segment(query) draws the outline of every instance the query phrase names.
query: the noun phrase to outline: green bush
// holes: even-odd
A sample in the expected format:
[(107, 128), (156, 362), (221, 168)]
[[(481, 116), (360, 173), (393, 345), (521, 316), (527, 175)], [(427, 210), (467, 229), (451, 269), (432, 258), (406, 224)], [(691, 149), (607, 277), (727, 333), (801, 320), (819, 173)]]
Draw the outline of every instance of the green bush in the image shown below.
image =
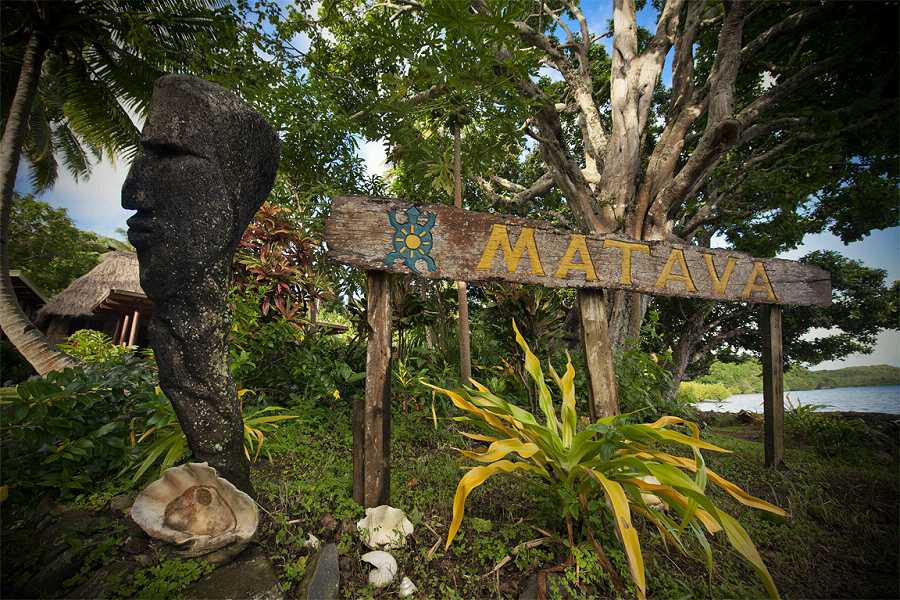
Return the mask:
[(3, 401), (0, 431), (0, 455), (3, 465), (2, 480), (17, 495), (47, 492), (64, 496), (91, 489), (92, 483), (117, 475), (136, 455), (130, 443), (136, 423), (148, 414), (150, 406), (159, 402), (156, 389), (157, 375), (153, 363), (140, 353), (126, 352), (109, 361), (52, 372), (43, 378), (28, 381), (17, 386), (15, 396)]
[(615, 364), (619, 396), (620, 413), (637, 413), (636, 418), (642, 421), (655, 419), (665, 415), (674, 415), (686, 418), (693, 418), (695, 413), (690, 403), (677, 396), (671, 399), (672, 379), (670, 373), (661, 365), (656, 357), (635, 347), (630, 347), (617, 355)]
[[(497, 473), (514, 474), (543, 482), (556, 501), (566, 522), (570, 552), (576, 552), (575, 532), (584, 527), (599, 561), (615, 583), (619, 575), (593, 534), (593, 523), (615, 527), (624, 550), (637, 597), (646, 598), (645, 568), (638, 531), (632, 519), (637, 514), (653, 525), (676, 548), (688, 555), (694, 550), (712, 573), (712, 551), (704, 529), (710, 534), (723, 533), (732, 547), (753, 567), (771, 597), (779, 597), (775, 585), (752, 540), (736, 519), (714, 504), (707, 490), (711, 482), (745, 505), (785, 516), (785, 511), (746, 492), (708, 468), (701, 451), (728, 452), (701, 439), (698, 425), (677, 417), (667, 415), (653, 422), (629, 425), (622, 416), (608, 417), (580, 428), (576, 407), (575, 370), (570, 360), (561, 376), (550, 365), (549, 374), (559, 392), (559, 401), (555, 403), (537, 355), (533, 354), (513, 322), (516, 338), (525, 355), (524, 367), (538, 392), (540, 414), (536, 415), (522, 408), (523, 402), (509, 402), (473, 380), (473, 386), (456, 392), (433, 386), (436, 391), (448, 397), (454, 405), (468, 415), (454, 419), (473, 428), (462, 435), (486, 445), (476, 450), (460, 449), (462, 456), (477, 463), (460, 478), (453, 501), (453, 514), (444, 548), (449, 548), (460, 529), (468, 495)], [(667, 453), (674, 444), (692, 452), (692, 458)], [(682, 534), (690, 534), (697, 546), (683, 544)], [(617, 592), (624, 596), (624, 586), (617, 584)], [(687, 427), (687, 434), (676, 430), (675, 426)]]
[(713, 400), (724, 400), (731, 396), (734, 392), (723, 384), (717, 383), (710, 384), (693, 381), (687, 381), (680, 384), (676, 397), (679, 402), (692, 404), (697, 402)]
[(832, 456), (838, 454), (846, 448), (858, 448), (866, 445), (868, 440), (878, 434), (872, 430), (860, 419), (847, 419), (817, 411), (827, 405), (815, 404), (802, 404), (799, 400), (795, 403), (791, 400), (790, 395), (786, 395), (785, 427), (815, 447), (817, 451), (825, 455)]
[[(88, 329), (75, 331), (64, 343), (59, 344), (59, 348), (64, 352), (82, 363), (93, 365), (120, 361), (133, 350), (123, 345), (113, 344), (111, 338), (102, 332)], [(152, 356), (152, 351), (147, 350), (144, 352), (150, 352), (146, 356)]]

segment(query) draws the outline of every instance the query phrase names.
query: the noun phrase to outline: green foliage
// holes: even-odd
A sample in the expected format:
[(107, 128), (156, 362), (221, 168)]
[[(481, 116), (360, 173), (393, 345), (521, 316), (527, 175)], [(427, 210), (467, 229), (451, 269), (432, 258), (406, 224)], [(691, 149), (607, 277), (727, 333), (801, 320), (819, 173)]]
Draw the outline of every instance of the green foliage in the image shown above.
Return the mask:
[(848, 449), (864, 445), (867, 441), (872, 442), (876, 434), (861, 419), (846, 419), (817, 411), (827, 406), (819, 404), (803, 404), (798, 400), (795, 404), (787, 394), (785, 400), (787, 406), (784, 417), (785, 427), (815, 447), (817, 451), (825, 455), (835, 455)]
[(261, 296), (258, 290), (246, 289), (242, 291), (235, 289), (230, 294), (233, 318), (229, 352), (232, 373), (239, 388), (253, 389), (261, 394), (290, 396), (295, 395), (320, 399), (334, 398), (336, 389), (339, 397), (361, 388), (364, 375), (364, 346), (349, 343), (340, 336), (332, 336), (322, 332), (302, 332), (284, 318), (263, 318), (259, 311)]
[(120, 155), (128, 159), (137, 151), (139, 133), (127, 111), (146, 117), (153, 81), (165, 72), (206, 72), (234, 34), (234, 20), (230, 10), (217, 7), (220, 3), (206, 0), (124, 0), (119, 2), (81, 2), (56, 4), (50, 19), (42, 6), (29, 3), (15, 3), (4, 7), (2, 29), (4, 38), (2, 104), (4, 122), (12, 100), (24, 48), (32, 34), (44, 37), (46, 50), (36, 98), (26, 109), (30, 115), (24, 150), (29, 162), (33, 187), (40, 190), (51, 188), (57, 177), (60, 164), (77, 178), (88, 176), (96, 159)]
[(96, 265), (101, 254), (106, 251), (106, 245), (97, 235), (77, 229), (65, 209), (52, 207), (30, 195), (16, 197), (11, 205), (10, 230), (8, 239), (10, 268), (21, 271), (48, 299), (61, 291), (75, 279), (84, 274)]
[(712, 400), (723, 400), (731, 396), (734, 392), (727, 387), (721, 384), (709, 384), (697, 382), (681, 382), (677, 391), (676, 398), (678, 402), (686, 404), (693, 404), (697, 402)]
[[(550, 366), (550, 375), (560, 392), (561, 405), (558, 413), (537, 357), (533, 354), (513, 322), (517, 340), (525, 355), (525, 367), (538, 392), (538, 402), (543, 419), (501, 398), (477, 383), (458, 392), (434, 387), (469, 415), (456, 419), (479, 430), (462, 435), (490, 445), (477, 451), (459, 450), (464, 457), (482, 464), (471, 468), (459, 481), (453, 503), (453, 515), (446, 542), (448, 548), (459, 531), (468, 495), (496, 473), (529, 475), (542, 481), (558, 501), (560, 512), (571, 528), (572, 519), (583, 521), (592, 540), (591, 520), (598, 517), (612, 520), (618, 531), (638, 598), (645, 597), (646, 587), (641, 545), (632, 520), (632, 512), (640, 514), (680, 551), (688, 552), (681, 535), (689, 530), (704, 553), (708, 571), (712, 572), (712, 554), (704, 529), (711, 535), (724, 530), (730, 545), (753, 566), (771, 596), (778, 596), (773, 580), (745, 529), (730, 515), (712, 503), (706, 484), (712, 482), (743, 504), (784, 516), (785, 511), (744, 491), (708, 468), (700, 450), (727, 451), (700, 439), (698, 425), (670, 415), (648, 424), (626, 424), (622, 416), (607, 417), (578, 431), (574, 385), (575, 373), (570, 360), (562, 377)], [(694, 456), (690, 459), (666, 452), (671, 445), (689, 448)], [(594, 548), (610, 576), (616, 577), (599, 545)], [(669, 428), (675, 424), (688, 427), (690, 436)], [(575, 543), (570, 532), (569, 546), (574, 551)]]
[(661, 365), (658, 357), (633, 346), (629, 346), (624, 351), (617, 353), (615, 365), (619, 397), (619, 407), (623, 414), (636, 413), (636, 417), (642, 420), (653, 420), (667, 414), (685, 417), (693, 417), (693, 410), (688, 402), (682, 397), (670, 398), (669, 391), (673, 385), (670, 373)]
[(148, 405), (158, 401), (155, 390), (157, 378), (153, 364), (144, 356), (130, 352), (109, 361), (50, 373), (45, 378), (28, 381), (17, 386), (15, 397), (3, 401), (0, 436), (3, 464), (3, 481), (18, 495), (44, 492), (65, 495), (90, 491), (94, 482), (116, 475), (134, 454), (129, 443), (134, 422), (146, 414)]
[[(120, 362), (133, 351), (122, 345), (113, 344), (111, 338), (103, 332), (87, 329), (75, 331), (64, 343), (59, 344), (59, 349), (86, 365)], [(148, 357), (152, 356), (152, 351), (148, 350), (142, 352)]]
[[(845, 367), (840, 369), (812, 371), (798, 365), (785, 372), (785, 390), (805, 390), (863, 386), (896, 385), (900, 382), (900, 368), (886, 365)], [(720, 384), (731, 390), (733, 394), (756, 393), (762, 392), (762, 372), (760, 363), (756, 359), (735, 363), (713, 362), (707, 374), (697, 379), (698, 383), (714, 385)]]
[(742, 362), (730, 363), (715, 361), (711, 364), (708, 373), (698, 378), (697, 382), (705, 384), (720, 384), (730, 389), (736, 394), (762, 392), (762, 367), (758, 360), (747, 360)]
[(153, 600), (159, 598), (168, 598), (177, 597), (186, 587), (214, 570), (215, 566), (203, 559), (190, 559), (171, 558), (162, 561), (156, 566), (138, 570), (128, 582), (113, 590), (113, 597), (120, 598), (134, 598), (142, 600)]

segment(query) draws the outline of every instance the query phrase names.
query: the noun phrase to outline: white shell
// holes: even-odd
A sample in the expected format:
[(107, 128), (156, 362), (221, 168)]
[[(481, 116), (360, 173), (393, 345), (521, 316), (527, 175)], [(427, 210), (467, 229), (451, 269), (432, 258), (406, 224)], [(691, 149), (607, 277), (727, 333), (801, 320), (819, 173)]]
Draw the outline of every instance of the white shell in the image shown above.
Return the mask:
[(392, 555), (386, 552), (375, 550), (367, 553), (361, 556), (361, 560), (376, 567), (369, 574), (368, 579), (369, 583), (377, 588), (381, 588), (390, 584), (395, 577), (398, 570), (398, 564)]
[(366, 517), (357, 522), (357, 528), (367, 546), (372, 549), (394, 549), (405, 545), (407, 536), (413, 533), (414, 528), (403, 511), (386, 505), (366, 509)]
[[(641, 498), (649, 508), (657, 510), (668, 511), (668, 506), (658, 495), (648, 492), (641, 492)], [(649, 484), (660, 485), (660, 482), (655, 476), (640, 476), (637, 478)]]
[(315, 536), (310, 532), (307, 539), (304, 543), (304, 547), (310, 548), (317, 551), (321, 545), (321, 541)]
[(166, 470), (161, 478), (148, 485), (137, 497), (131, 509), (131, 517), (149, 536), (179, 545), (178, 554), (190, 557), (204, 555), (233, 543), (244, 544), (254, 535), (258, 525), (258, 509), (254, 500), (225, 479), (218, 476), (215, 469), (205, 463), (189, 463)]
[(401, 597), (407, 597), (413, 595), (418, 589), (412, 581), (407, 577), (403, 577), (398, 587), (398, 595)]

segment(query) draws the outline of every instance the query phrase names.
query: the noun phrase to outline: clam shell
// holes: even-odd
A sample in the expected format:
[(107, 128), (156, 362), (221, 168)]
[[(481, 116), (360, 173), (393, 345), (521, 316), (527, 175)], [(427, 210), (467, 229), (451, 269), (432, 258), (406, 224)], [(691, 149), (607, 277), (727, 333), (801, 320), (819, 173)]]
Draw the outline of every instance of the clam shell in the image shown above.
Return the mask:
[(366, 509), (366, 517), (357, 522), (357, 528), (366, 544), (370, 549), (392, 549), (404, 546), (406, 542), (405, 538), (414, 532), (414, 527), (402, 510), (386, 505)]
[(181, 546), (177, 552), (184, 556), (198, 556), (212, 552), (233, 543), (244, 544), (254, 535), (258, 525), (258, 509), (254, 500), (225, 479), (218, 476), (215, 469), (204, 463), (189, 463), (166, 470), (161, 478), (148, 485), (137, 497), (131, 509), (131, 517), (149, 536)]
[(398, 586), (398, 595), (401, 597), (407, 597), (412, 595), (416, 593), (418, 589), (408, 576), (403, 578)]
[(361, 560), (375, 567), (368, 575), (368, 582), (376, 588), (384, 587), (390, 584), (396, 576), (398, 569), (398, 565), (394, 557), (389, 553), (382, 551), (372, 551), (360, 556)]

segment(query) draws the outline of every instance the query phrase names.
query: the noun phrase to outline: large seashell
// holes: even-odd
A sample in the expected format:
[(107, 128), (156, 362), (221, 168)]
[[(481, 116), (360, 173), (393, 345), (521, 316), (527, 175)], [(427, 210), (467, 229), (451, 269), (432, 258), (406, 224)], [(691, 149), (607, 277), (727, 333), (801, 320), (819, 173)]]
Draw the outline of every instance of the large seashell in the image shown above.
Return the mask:
[(418, 589), (408, 576), (403, 578), (398, 586), (398, 595), (401, 597), (407, 597), (413, 595)]
[(386, 552), (375, 550), (367, 553), (361, 556), (361, 560), (376, 567), (369, 573), (368, 582), (376, 588), (381, 588), (390, 584), (395, 577), (398, 570), (398, 564), (392, 555)]
[(385, 505), (366, 509), (366, 517), (357, 522), (357, 528), (367, 546), (372, 549), (394, 549), (405, 545), (407, 536), (413, 533), (414, 527), (402, 510)]
[(254, 534), (258, 525), (258, 509), (254, 500), (225, 479), (218, 476), (215, 469), (204, 463), (189, 463), (166, 470), (161, 478), (148, 485), (137, 497), (131, 509), (131, 517), (149, 536), (182, 546), (177, 552), (184, 556), (192, 557), (206, 554), (233, 543), (245, 544)]
[[(652, 509), (663, 511), (668, 511), (668, 505), (657, 495), (650, 492), (645, 492), (641, 491), (641, 497), (647, 506)], [(647, 475), (649, 476), (641, 476), (637, 478), (649, 484), (660, 485), (660, 481), (656, 477)]]

